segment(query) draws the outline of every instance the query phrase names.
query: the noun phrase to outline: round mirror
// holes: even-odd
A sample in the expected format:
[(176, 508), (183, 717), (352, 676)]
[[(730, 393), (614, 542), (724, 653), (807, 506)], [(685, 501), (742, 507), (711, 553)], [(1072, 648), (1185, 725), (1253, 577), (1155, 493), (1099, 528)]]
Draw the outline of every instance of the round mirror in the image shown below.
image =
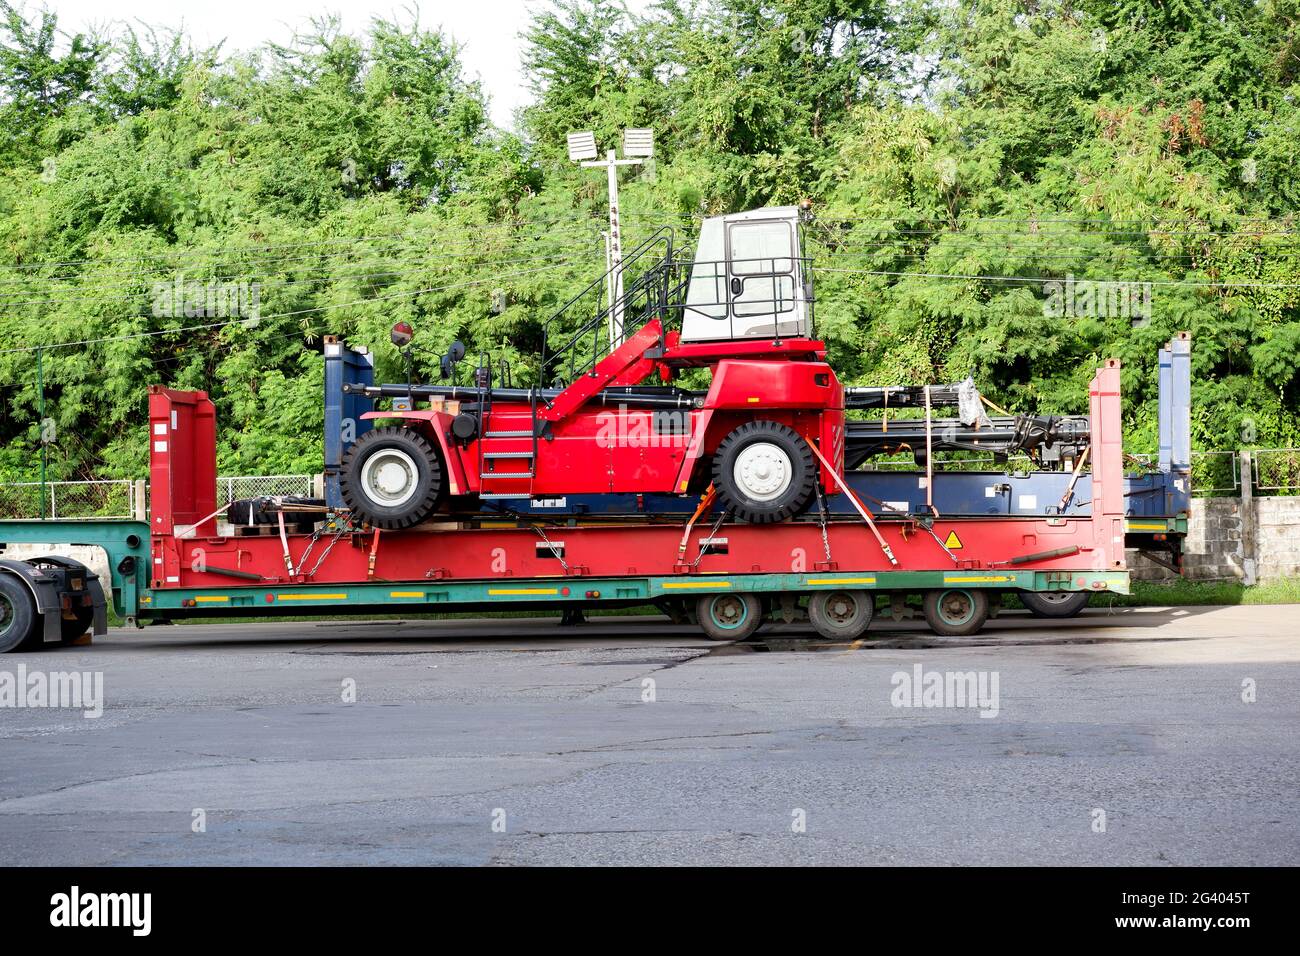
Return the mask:
[(400, 348), (409, 345), (413, 338), (413, 328), (407, 323), (403, 321), (393, 325), (390, 335), (390, 339), (394, 345)]

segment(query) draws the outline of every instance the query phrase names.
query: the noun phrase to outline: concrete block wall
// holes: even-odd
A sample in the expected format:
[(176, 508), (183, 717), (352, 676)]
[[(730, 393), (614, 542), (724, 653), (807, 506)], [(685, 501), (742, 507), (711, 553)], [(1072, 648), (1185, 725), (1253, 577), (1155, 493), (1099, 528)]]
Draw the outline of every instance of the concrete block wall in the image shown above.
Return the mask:
[(1300, 576), (1300, 497), (1293, 496), (1255, 497), (1257, 538), (1256, 558), (1258, 571), (1261, 581)]
[[(1184, 561), (1185, 575), (1189, 580), (1262, 582), (1300, 575), (1300, 496), (1198, 498), (1192, 500)], [(1128, 557), (1133, 576), (1141, 580), (1164, 581), (1175, 577), (1172, 573), (1131, 551)]]

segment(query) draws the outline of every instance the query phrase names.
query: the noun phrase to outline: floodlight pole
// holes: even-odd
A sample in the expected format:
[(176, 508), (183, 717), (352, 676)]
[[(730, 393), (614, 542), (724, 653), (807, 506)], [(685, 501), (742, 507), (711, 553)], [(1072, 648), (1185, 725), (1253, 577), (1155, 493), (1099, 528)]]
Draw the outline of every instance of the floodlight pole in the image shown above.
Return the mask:
[(623, 340), (624, 326), (621, 232), (619, 213), (617, 171), (619, 166), (641, 164), (641, 159), (618, 159), (616, 150), (610, 148), (604, 160), (584, 161), (580, 165), (585, 168), (606, 168), (608, 176), (610, 226), (608, 239), (611, 282), (611, 305), (608, 332), (611, 349), (616, 348)]

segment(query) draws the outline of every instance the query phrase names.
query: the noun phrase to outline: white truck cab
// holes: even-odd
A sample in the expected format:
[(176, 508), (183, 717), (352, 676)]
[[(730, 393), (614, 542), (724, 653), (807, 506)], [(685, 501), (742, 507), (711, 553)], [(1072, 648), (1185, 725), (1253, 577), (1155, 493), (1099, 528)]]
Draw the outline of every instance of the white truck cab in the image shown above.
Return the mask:
[(801, 211), (799, 206), (780, 206), (709, 218), (702, 224), (683, 309), (681, 341), (692, 342), (761, 338), (812, 337), (812, 294), (806, 259), (802, 256)]

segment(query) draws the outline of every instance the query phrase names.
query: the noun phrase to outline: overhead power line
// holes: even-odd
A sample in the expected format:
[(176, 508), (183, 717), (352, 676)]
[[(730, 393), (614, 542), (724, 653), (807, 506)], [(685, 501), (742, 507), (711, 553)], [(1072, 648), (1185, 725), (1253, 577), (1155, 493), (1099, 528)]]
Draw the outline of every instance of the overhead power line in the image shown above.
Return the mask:
[[(416, 290), (388, 294), (347, 302), (295, 310), (257, 317), (258, 324), (267, 321), (369, 304), (374, 302), (411, 297), (500, 281), (504, 279), (549, 271), (573, 264), (572, 260), (536, 268), (504, 273), (485, 278), (464, 281)], [(237, 325), (248, 325), (252, 320), (251, 316), (173, 329), (154, 330), (117, 336), (109, 336), (72, 341), (15, 347), (0, 350), (0, 354), (30, 353), (65, 348), (122, 341), (216, 329)]]
[[(221, 251), (186, 250), (173, 248), (160, 250), (154, 254), (113, 258), (89, 258), (73, 260), (0, 263), (0, 270), (34, 271), (75, 266), (141, 263), (152, 263), (179, 254), (185, 260), (194, 262), (243, 256), (264, 257), (282, 261), (295, 261), (289, 258), (272, 254), (274, 250), (338, 246), (355, 246), (360, 244), (403, 241), (413, 242), (419, 239), (440, 240), (440, 234), (432, 229), (427, 232), (409, 232), (384, 235), (320, 240), (274, 246), (255, 244), (244, 246), (237, 245)], [(591, 230), (600, 226), (597, 217), (570, 217), (563, 220), (537, 220), (485, 225), (444, 224), (447, 230), (456, 230), (466, 238), (453, 243), (439, 242), (439, 248), (481, 246), (482, 238), (471, 238), (469, 234), (478, 231), (505, 230), (516, 229), (523, 225), (533, 225), (545, 230), (527, 238), (545, 239), (560, 234)], [(305, 259), (351, 254), (349, 249), (336, 253), (319, 253), (298, 258)], [(503, 238), (517, 239), (522, 237), (503, 234)]]
[[(209, 283), (245, 281), (257, 282), (263, 290), (306, 285), (335, 283), (341, 280), (353, 281), (420, 274), (432, 270), (419, 268), (401, 269), (402, 270), (372, 271), (365, 270), (337, 272), (333, 271), (306, 278), (285, 280), (261, 280), (247, 275), (233, 276), (196, 277), (190, 280), (201, 287)], [(42, 305), (59, 305), (81, 302), (111, 302), (130, 301), (151, 296), (155, 290), (151, 288), (141, 288), (132, 293), (111, 295), (101, 294), (60, 296), (38, 299), (13, 299), (0, 292), (0, 309), (19, 306)], [(480, 260), (463, 264), (466, 269), (475, 269), (483, 266), (502, 265), (563, 259), (584, 252), (594, 252), (594, 249), (569, 249), (555, 254), (491, 260)], [(141, 285), (138, 281), (77, 287), (68, 291), (96, 293), (101, 290)], [(173, 286), (173, 277), (155, 277), (149, 285)], [(440, 260), (448, 257), (436, 256), (430, 258)], [(408, 260), (415, 263), (423, 260)]]
[[(816, 270), (822, 272), (871, 275), (890, 277), (900, 277), (965, 280), (1042, 284), (1050, 282), (1063, 283), (1067, 277), (1034, 277), (892, 271), (842, 268)], [(1144, 278), (1075, 276), (1075, 282), (1104, 282), (1134, 284), (1147, 284), (1155, 286), (1177, 286), (1219, 288), (1300, 288), (1300, 282), (1244, 282), (1232, 281), (1224, 282), (1193, 280), (1152, 280)]]

